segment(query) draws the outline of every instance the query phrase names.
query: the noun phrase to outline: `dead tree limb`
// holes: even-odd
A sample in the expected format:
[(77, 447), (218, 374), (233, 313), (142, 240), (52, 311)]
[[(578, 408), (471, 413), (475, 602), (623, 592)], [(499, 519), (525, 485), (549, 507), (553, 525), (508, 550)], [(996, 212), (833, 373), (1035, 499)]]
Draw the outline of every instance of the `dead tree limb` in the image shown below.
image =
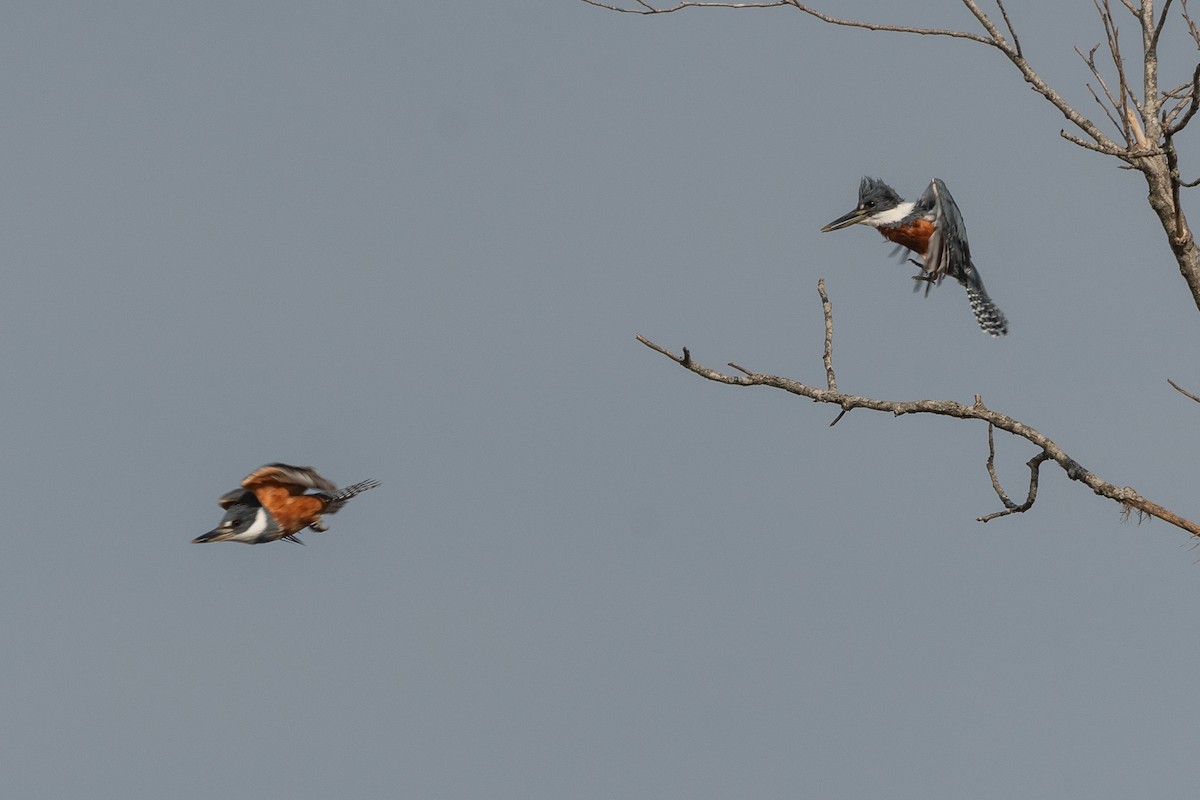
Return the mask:
[(790, 5), (790, 0), (774, 0), (767, 2), (681, 2), (671, 7), (658, 8), (640, 0), (634, 0), (636, 8), (620, 6), (596, 0), (582, 0), (587, 4), (615, 12), (648, 15), (671, 13), (685, 8), (698, 7), (735, 8), (766, 8)]
[(1199, 403), (1200, 403), (1200, 397), (1182, 388), (1172, 380), (1168, 378), (1168, 383), (1175, 389), (1182, 394)]
[[(728, 365), (742, 375), (731, 375), (707, 367), (693, 360), (687, 347), (678, 355), (640, 335), (636, 336), (637, 341), (707, 380), (734, 386), (768, 386), (816, 401), (838, 406), (842, 409), (834, 423), (851, 410), (860, 408), (900, 416), (906, 414), (931, 414), (969, 420), (979, 420), (988, 424), (989, 446), (987, 469), (1004, 510), (980, 516), (978, 520), (983, 523), (1004, 515), (1029, 511), (1036, 499), (1040, 466), (1049, 460), (1057, 464), (1071, 480), (1081, 482), (1098, 495), (1118, 502), (1123, 512), (1159, 518), (1200, 538), (1200, 525), (1146, 499), (1130, 486), (1120, 487), (1103, 479), (1083, 466), (1038, 430), (1011, 417), (986, 407), (978, 394), (970, 405), (947, 400), (892, 401), (845, 393), (837, 389), (833, 376), (832, 353), (832, 312), (822, 279), (818, 285), (825, 319), (826, 343), (823, 357), (827, 375), (827, 389), (808, 385), (792, 379), (752, 371), (733, 363)], [(999, 429), (1030, 442), (1039, 450), (1028, 463), (1030, 478), (1026, 501), (1020, 504), (1013, 502), (1002, 488), (994, 467), (993, 429)]]

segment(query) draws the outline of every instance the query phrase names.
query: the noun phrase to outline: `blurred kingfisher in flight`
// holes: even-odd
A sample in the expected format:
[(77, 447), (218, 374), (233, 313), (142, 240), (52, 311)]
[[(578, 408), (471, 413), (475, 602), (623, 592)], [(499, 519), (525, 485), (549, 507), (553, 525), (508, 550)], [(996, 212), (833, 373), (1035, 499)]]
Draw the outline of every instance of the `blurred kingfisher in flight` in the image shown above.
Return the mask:
[[(341, 489), (309, 467), (300, 467), (279, 463), (262, 466), (243, 480), (240, 488), (226, 493), (217, 501), (226, 513), (217, 528), (195, 538), (192, 543), (231, 541), (253, 544), (271, 542), (281, 539), (303, 544), (296, 534), (308, 527), (320, 533), (328, 530), (321, 522), (321, 515), (335, 513), (353, 496), (379, 485), (375, 480), (367, 480)], [(316, 493), (307, 493), (307, 489), (317, 489)]]

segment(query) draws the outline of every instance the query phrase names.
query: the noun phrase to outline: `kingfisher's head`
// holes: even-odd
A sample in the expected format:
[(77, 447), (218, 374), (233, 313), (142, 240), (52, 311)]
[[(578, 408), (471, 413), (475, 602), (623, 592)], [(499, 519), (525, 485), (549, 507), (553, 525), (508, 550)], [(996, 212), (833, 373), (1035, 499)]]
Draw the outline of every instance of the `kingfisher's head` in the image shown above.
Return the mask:
[(905, 201), (888, 184), (877, 178), (864, 177), (860, 184), (858, 205), (853, 210), (824, 226), (820, 231), (827, 232), (842, 229), (858, 223), (870, 224), (875, 219), (893, 210)]
[(270, 542), (280, 538), (282, 531), (274, 517), (262, 506), (237, 503), (229, 506), (219, 525), (212, 530), (193, 539), (192, 543), (231, 541), (253, 544)]

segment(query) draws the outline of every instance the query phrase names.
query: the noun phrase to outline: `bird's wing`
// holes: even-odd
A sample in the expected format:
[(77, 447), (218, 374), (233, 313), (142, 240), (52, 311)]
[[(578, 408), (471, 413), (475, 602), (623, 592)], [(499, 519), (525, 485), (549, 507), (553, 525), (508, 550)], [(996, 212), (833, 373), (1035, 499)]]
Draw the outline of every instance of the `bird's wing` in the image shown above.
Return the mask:
[(236, 505), (258, 505), (258, 502), (253, 492), (243, 488), (239, 488), (230, 491), (221, 496), (218, 500), (220, 507), (227, 510)]
[(259, 468), (244, 479), (241, 486), (253, 493), (261, 505), (277, 519), (285, 534), (290, 535), (302, 529), (318, 518), (330, 499), (328, 494), (306, 494), (306, 489), (316, 489), (322, 492), (334, 493), (338, 490), (335, 484), (319, 475), (313, 468), (274, 463)]
[(300, 467), (279, 463), (275, 463), (262, 466), (253, 472), (242, 481), (242, 487), (258, 494), (259, 490), (266, 487), (281, 488), (293, 495), (304, 493), (307, 488), (332, 493), (337, 491), (336, 484), (324, 478), (311, 467)]
[(932, 215), (934, 219), (934, 231), (929, 243), (925, 264), (925, 269), (930, 279), (935, 282), (947, 275), (966, 285), (973, 271), (965, 223), (957, 205), (941, 179), (934, 178), (914, 209)]

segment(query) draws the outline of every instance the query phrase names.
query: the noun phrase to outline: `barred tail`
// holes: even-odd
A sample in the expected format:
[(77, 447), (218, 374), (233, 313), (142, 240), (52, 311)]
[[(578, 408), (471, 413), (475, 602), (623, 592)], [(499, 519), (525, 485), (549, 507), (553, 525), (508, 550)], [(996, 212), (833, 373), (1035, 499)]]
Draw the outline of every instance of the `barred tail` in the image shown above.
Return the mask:
[(999, 337), (1007, 334), (1007, 321), (1004, 315), (987, 294), (981, 283), (977, 279), (966, 286), (967, 297), (979, 325), (984, 332), (993, 337)]
[[(330, 514), (335, 513), (351, 498), (369, 489), (379, 486), (379, 482), (372, 480), (366, 480), (338, 490), (332, 495), (318, 494), (310, 497), (328, 498), (327, 504), (320, 514)], [(319, 515), (308, 527), (318, 532), (327, 532), (328, 528), (324, 524)]]
[(340, 509), (345, 502), (357, 495), (368, 490), (380, 486), (379, 482), (374, 480), (366, 480), (338, 490), (331, 498), (329, 503), (323, 513), (333, 513)]

